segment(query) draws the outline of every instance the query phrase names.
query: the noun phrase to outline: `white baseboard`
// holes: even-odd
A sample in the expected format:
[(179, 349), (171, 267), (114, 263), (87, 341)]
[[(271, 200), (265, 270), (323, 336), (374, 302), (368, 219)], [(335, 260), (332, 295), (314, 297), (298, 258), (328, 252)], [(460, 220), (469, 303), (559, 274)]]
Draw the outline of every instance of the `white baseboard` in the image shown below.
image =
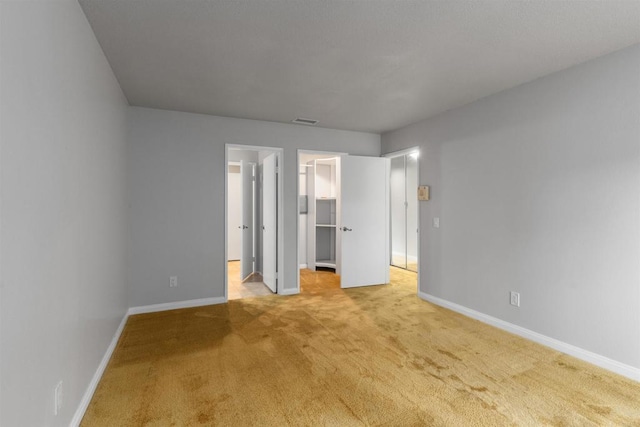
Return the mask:
[(85, 392), (75, 413), (70, 423), (71, 427), (79, 426), (90, 403), (94, 393), (114, 351), (128, 318), (128, 311), (123, 317), (105, 353)]
[(295, 288), (292, 288), (288, 289), (279, 289), (278, 292), (279, 295), (292, 295), (299, 294), (299, 290)]
[(304, 263), (305, 264), (300, 264), (299, 268), (301, 269), (305, 269), (308, 268), (308, 264)]
[(435, 304), (501, 329), (538, 343), (616, 373), (636, 381), (640, 381), (640, 369), (561, 341), (513, 324), (466, 307), (431, 295), (423, 292), (418, 292), (419, 297)]
[(224, 297), (215, 297), (213, 298), (206, 298), (165, 303), (133, 307), (129, 308), (128, 315), (148, 313), (170, 310), (176, 309), (187, 308), (226, 303), (228, 298)]

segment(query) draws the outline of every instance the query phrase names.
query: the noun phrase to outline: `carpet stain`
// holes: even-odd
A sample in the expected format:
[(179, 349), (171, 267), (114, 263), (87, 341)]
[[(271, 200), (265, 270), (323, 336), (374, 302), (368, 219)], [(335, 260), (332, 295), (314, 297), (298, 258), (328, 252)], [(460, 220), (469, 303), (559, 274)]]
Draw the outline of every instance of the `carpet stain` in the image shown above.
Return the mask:
[(565, 369), (573, 371), (577, 371), (580, 369), (575, 366), (561, 362), (558, 364), (563, 367)]
[(589, 404), (591, 405), (587, 405), (597, 413), (601, 415), (607, 415), (611, 413), (612, 409), (609, 407), (594, 405)]
[(461, 359), (454, 354), (448, 351), (440, 349), (437, 350), (437, 351), (442, 354), (447, 356), (448, 357), (457, 361), (462, 361), (462, 359)]
[(425, 364), (438, 370), (446, 369), (446, 367), (441, 365), (440, 365), (430, 358), (426, 356), (420, 356), (422, 357), (418, 357), (418, 359), (423, 361), (424, 363)]

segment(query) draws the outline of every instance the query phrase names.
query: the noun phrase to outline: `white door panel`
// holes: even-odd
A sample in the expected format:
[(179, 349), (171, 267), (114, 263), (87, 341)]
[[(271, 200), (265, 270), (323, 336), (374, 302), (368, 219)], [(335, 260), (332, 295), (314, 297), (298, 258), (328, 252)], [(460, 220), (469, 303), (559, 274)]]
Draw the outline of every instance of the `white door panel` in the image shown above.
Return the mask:
[(276, 154), (271, 154), (263, 160), (263, 180), (262, 185), (263, 195), (263, 221), (262, 240), (263, 244), (262, 249), (262, 267), (263, 281), (272, 292), (276, 292), (277, 286), (276, 274), (277, 252), (277, 197)]
[(241, 230), (242, 234), (241, 245), (241, 279), (245, 279), (253, 273), (253, 239), (254, 228), (253, 213), (254, 212), (253, 203), (254, 198), (253, 191), (254, 164), (245, 161), (241, 161), (241, 179), (242, 219)]
[(389, 283), (389, 253), (388, 238), (389, 228), (388, 205), (389, 159), (384, 158), (353, 156), (344, 156), (339, 159), (340, 206), (339, 211), (340, 220), (338, 233), (339, 263), (338, 270), (341, 277), (341, 287), (345, 288)]
[(228, 227), (228, 260), (240, 260), (241, 256), (241, 238), (242, 234), (241, 223), (241, 174), (236, 171), (228, 173)]

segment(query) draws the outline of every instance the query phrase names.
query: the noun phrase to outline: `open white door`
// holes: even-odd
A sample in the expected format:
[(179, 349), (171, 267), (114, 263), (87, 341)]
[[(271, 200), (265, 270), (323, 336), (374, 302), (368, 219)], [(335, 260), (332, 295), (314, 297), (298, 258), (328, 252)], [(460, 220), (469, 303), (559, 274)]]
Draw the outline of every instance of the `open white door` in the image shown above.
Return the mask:
[(277, 165), (276, 154), (269, 154), (263, 161), (263, 179), (262, 183), (263, 199), (263, 221), (262, 240), (263, 244), (262, 251), (262, 267), (263, 281), (270, 290), (275, 293), (277, 288), (276, 268), (277, 262), (277, 171)]
[(344, 156), (339, 158), (338, 177), (340, 188), (339, 204), (338, 257), (338, 270), (341, 277), (341, 288), (352, 287), (385, 284), (389, 282), (389, 223), (388, 208), (389, 158), (384, 158), (353, 156)]
[(228, 227), (228, 246), (227, 260), (236, 261), (241, 259), (242, 222), (241, 209), (241, 197), (242, 193), (241, 188), (241, 177), (239, 165), (229, 165), (228, 180), (228, 213), (227, 217)]
[(254, 228), (253, 214), (254, 210), (253, 204), (254, 198), (254, 164), (245, 161), (241, 161), (241, 196), (242, 204), (241, 211), (242, 223), (240, 227), (242, 231), (241, 246), (241, 279), (245, 279), (254, 272), (253, 236)]

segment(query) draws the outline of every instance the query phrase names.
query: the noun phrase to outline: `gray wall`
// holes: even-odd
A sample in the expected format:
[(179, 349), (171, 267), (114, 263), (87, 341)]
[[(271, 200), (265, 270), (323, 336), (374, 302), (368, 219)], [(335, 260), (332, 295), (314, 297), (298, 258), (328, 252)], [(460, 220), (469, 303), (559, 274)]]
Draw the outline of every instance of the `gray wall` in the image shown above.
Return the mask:
[[(635, 367), (640, 366), (640, 46), (632, 47), (495, 95), (382, 136), (384, 153), (420, 144), (420, 184), (432, 185), (432, 200), (421, 204), (421, 291), (504, 320)], [(509, 306), (509, 290), (521, 292), (521, 308)], [(431, 228), (431, 218), (440, 217), (440, 229)]]
[[(0, 2), (1, 110), (1, 243), (1, 407), (0, 424), (4, 426), (68, 426), (79, 403), (127, 308), (125, 271), (126, 231), (125, 159), (126, 151), (126, 101), (80, 7), (75, 0)], [(64, 404), (60, 415), (54, 416), (54, 388), (59, 380), (63, 381)]]
[[(379, 135), (248, 120), (139, 108), (129, 108), (129, 142), (128, 163), (130, 206), (129, 260), (130, 306), (136, 306), (211, 297), (222, 297), (224, 293), (225, 244), (224, 239), (224, 203), (225, 143), (279, 147), (284, 148), (284, 237), (285, 255), (284, 288), (296, 289), (298, 271), (296, 247), (297, 192), (298, 168), (296, 164), (297, 148), (331, 151), (344, 151), (347, 146), (352, 154), (376, 156), (380, 154), (380, 139)], [(178, 288), (169, 288), (168, 283), (170, 275), (178, 275)]]

